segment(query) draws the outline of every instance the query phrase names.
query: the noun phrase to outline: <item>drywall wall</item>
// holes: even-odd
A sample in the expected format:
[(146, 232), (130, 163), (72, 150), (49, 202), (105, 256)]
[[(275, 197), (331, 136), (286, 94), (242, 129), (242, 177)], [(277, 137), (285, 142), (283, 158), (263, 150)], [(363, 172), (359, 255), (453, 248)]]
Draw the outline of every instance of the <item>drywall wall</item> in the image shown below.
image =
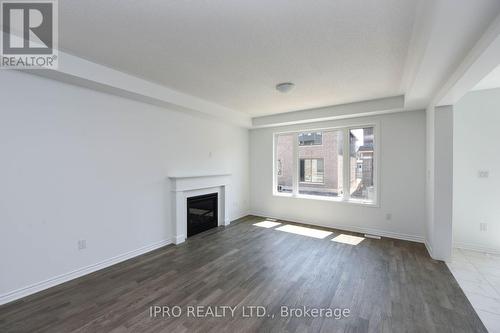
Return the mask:
[[(471, 92), (464, 96), (455, 106), (454, 125), (454, 159), (453, 226), (454, 245), (459, 247), (500, 253), (500, 149), (498, 145), (500, 117), (500, 89), (491, 89)], [(487, 230), (481, 232), (480, 223), (487, 223)], [(488, 171), (488, 177), (480, 177), (480, 171)]]
[[(249, 130), (214, 121), (200, 118), (151, 105), (16, 71), (2, 71), (0, 79), (0, 157), (0, 261), (2, 267), (0, 277), (0, 301), (4, 302), (148, 250), (169, 243), (171, 235), (170, 194), (166, 179), (170, 175), (194, 175), (232, 172), (231, 187), (230, 218), (235, 219), (247, 213), (249, 200)], [(86, 240), (87, 249), (77, 250), (77, 240)]]
[(434, 147), (435, 137), (434, 133), (435, 125), (435, 108), (434, 106), (426, 108), (426, 197), (426, 205), (425, 244), (429, 253), (433, 256), (432, 245), (434, 241), (433, 233), (434, 225), (434, 153)]
[(431, 237), (431, 254), (434, 259), (446, 261), (451, 258), (452, 242), (453, 181), (453, 106), (440, 106), (434, 108), (433, 116), (434, 118), (432, 131), (433, 131), (432, 151), (433, 155), (432, 159), (433, 181), (431, 187), (432, 193), (432, 204), (431, 209), (432, 223), (430, 231)]
[[(413, 112), (399, 113), (347, 120), (330, 121), (308, 124), (269, 128), (255, 129), (250, 131), (251, 212), (255, 214), (286, 219), (294, 221), (364, 232), (370, 232), (392, 237), (414, 240), (423, 242), (425, 229), (425, 111), (414, 111)], [(379, 132), (380, 207), (369, 207), (353, 204), (319, 200), (273, 196), (272, 186), (273, 172), (273, 133), (294, 130), (323, 128), (356, 124), (368, 124), (378, 122)], [(392, 218), (388, 221), (387, 214), (391, 214)]]

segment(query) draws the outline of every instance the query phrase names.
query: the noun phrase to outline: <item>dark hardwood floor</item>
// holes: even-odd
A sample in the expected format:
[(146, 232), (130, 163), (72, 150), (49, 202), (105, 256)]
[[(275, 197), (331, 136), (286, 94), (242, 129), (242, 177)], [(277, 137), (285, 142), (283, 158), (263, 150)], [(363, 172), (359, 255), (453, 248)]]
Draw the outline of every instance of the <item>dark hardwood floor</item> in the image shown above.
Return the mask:
[[(254, 226), (261, 218), (250, 216), (234, 222), (229, 227), (213, 229), (193, 237), (180, 246), (170, 245), (152, 252), (0, 307), (0, 332), (270, 332), (486, 332), (485, 328), (444, 263), (432, 260), (422, 244), (384, 238), (380, 240), (366, 239), (356, 246), (333, 242), (332, 238), (339, 234), (353, 234), (324, 228), (317, 229), (333, 231), (333, 235), (320, 239)], [(320, 317), (280, 317), (281, 306), (295, 308), (350, 309), (350, 315), (339, 319)], [(233, 318), (228, 310), (225, 317), (192, 318), (187, 312), (189, 306), (217, 306), (236, 306)], [(179, 306), (183, 313), (180, 317), (150, 317), (150, 306)], [(242, 310), (248, 314), (252, 305), (265, 307), (266, 315), (262, 317), (242, 317)]]

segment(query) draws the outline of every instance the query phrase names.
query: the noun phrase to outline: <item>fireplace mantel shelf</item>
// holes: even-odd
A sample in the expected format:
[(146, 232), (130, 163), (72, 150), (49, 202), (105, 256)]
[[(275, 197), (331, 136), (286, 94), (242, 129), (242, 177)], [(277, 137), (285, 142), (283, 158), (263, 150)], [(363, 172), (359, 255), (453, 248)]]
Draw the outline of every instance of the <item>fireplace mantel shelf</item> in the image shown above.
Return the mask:
[(198, 175), (186, 176), (169, 176), (168, 178), (171, 183), (171, 191), (182, 191), (212, 187), (217, 186), (224, 186), (228, 184), (230, 179), (231, 174), (214, 174), (212, 175)]

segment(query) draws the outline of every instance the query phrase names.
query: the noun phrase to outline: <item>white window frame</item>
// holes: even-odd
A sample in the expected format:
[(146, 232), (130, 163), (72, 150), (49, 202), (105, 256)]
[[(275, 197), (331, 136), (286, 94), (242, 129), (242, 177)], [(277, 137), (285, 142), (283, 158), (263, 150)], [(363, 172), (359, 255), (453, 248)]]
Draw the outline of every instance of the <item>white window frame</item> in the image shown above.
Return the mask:
[[(355, 123), (343, 126), (319, 128), (302, 128), (295, 130), (279, 132), (273, 133), (273, 160), (272, 167), (273, 179), (272, 190), (274, 196), (303, 199), (319, 200), (375, 207), (380, 207), (380, 174), (379, 170), (380, 162), (380, 140), (379, 125), (376, 121), (375, 123)], [(298, 151), (299, 145), (298, 134), (302, 132), (325, 131), (342, 131), (343, 137), (343, 149), (345, 157), (350, 153), (350, 147), (349, 136), (350, 130), (355, 129), (366, 128), (367, 127), (373, 127), (374, 137), (373, 141), (374, 151), (374, 177), (375, 197), (373, 201), (353, 198), (350, 197), (350, 158), (343, 158), (343, 186), (344, 192), (342, 197), (331, 197), (315, 195), (309, 195), (299, 194), (299, 182), (300, 178), (299, 171), (299, 161)], [(294, 134), (293, 139), (293, 175), (292, 180), (293, 188), (292, 193), (283, 193), (277, 191), (277, 180), (278, 178), (276, 161), (277, 139), (278, 135), (284, 134)]]

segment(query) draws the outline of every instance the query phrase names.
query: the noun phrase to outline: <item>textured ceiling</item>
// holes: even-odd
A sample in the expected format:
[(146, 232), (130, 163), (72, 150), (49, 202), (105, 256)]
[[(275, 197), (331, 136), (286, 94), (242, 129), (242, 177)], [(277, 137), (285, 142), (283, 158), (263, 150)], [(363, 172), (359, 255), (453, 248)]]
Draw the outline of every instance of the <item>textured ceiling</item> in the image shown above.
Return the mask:
[[(136, 0), (60, 0), (60, 49), (104, 65), (159, 83), (171, 88), (256, 116), (402, 94), (401, 82), (411, 36), (417, 0), (256, 0), (250, 1), (216, 0), (210, 1)], [(287, 95), (280, 94), (274, 90), (275, 83), (292, 80), (297, 87)]]

